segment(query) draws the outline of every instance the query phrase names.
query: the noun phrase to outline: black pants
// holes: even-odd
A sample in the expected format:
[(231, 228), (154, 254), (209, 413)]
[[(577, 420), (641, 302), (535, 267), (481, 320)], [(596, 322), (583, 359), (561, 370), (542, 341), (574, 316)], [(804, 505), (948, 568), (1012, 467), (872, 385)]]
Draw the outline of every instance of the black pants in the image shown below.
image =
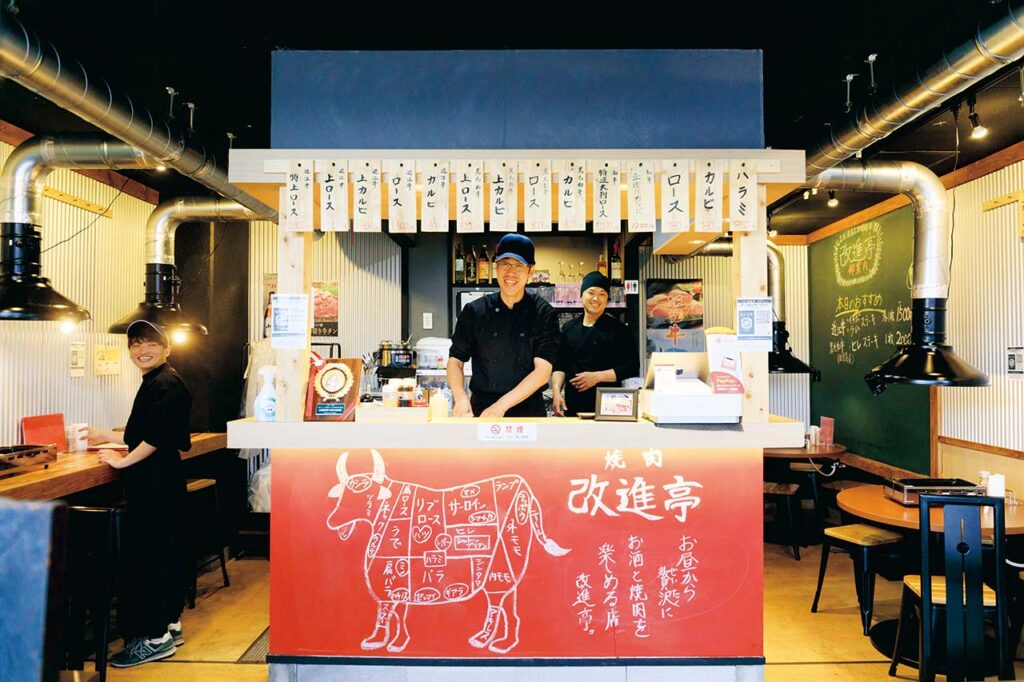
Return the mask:
[(149, 504), (129, 498), (122, 524), (122, 588), (118, 604), (120, 629), (126, 641), (133, 637), (160, 638), (167, 632), (167, 625), (180, 619), (184, 601), (184, 558), (180, 528), (184, 504), (178, 504), (176, 499), (168, 504)]
[[(514, 406), (505, 413), (504, 417), (546, 417), (542, 393), (538, 392), (532, 395), (520, 403)], [(502, 394), (486, 394), (475, 392), (471, 396), (471, 406), (475, 417), (479, 417), (481, 412), (491, 406), (500, 398)]]

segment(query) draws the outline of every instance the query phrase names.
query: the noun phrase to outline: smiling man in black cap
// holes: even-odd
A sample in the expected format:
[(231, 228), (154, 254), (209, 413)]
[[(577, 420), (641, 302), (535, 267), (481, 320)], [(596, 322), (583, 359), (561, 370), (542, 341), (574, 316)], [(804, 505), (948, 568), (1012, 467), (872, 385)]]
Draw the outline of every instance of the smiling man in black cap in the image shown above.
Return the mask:
[[(455, 401), (453, 416), (480, 416), (485, 418), (546, 416), (542, 393), (549, 380), (557, 354), (559, 339), (556, 313), (549, 303), (525, 290), (535, 263), (534, 245), (528, 237), (511, 232), (500, 239), (494, 260), (500, 292), (489, 294), (470, 303), (460, 313), (452, 339), (447, 376)], [(471, 397), (466, 394), (464, 364), (473, 359), (473, 375), (470, 383)]]
[[(565, 324), (562, 330), (562, 342), (552, 375), (553, 409), (556, 415), (563, 416), (595, 411), (597, 386), (619, 386), (622, 380), (638, 375), (639, 369), (637, 343), (630, 329), (614, 318), (605, 314), (610, 290), (610, 281), (605, 275), (595, 271), (587, 274), (582, 280), (580, 292), (584, 313)], [(572, 377), (566, 385), (566, 376)], [(562, 398), (563, 385), (566, 393)]]

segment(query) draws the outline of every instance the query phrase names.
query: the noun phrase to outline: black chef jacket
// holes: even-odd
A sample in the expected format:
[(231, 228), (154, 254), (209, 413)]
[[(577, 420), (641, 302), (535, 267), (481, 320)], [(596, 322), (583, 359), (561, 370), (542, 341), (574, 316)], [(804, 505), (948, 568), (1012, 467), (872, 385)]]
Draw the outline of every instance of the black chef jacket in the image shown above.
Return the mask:
[[(529, 292), (510, 309), (501, 299), (499, 291), (475, 300), (465, 306), (458, 318), (449, 355), (463, 362), (472, 361), (472, 376), (470, 383), (472, 410), (476, 416), (520, 383), (534, 368), (534, 358), (540, 358), (554, 365), (557, 358), (559, 339), (557, 314), (550, 304), (536, 295)], [(544, 387), (505, 413), (509, 417), (546, 416), (542, 395)]]
[[(623, 379), (636, 376), (639, 372), (639, 361), (635, 336), (628, 327), (609, 315), (604, 314), (590, 327), (583, 326), (583, 314), (566, 323), (562, 330), (562, 341), (554, 371), (561, 371), (567, 375), (564, 385), (567, 415), (574, 415), (580, 412), (595, 412), (597, 386), (618, 387)], [(580, 372), (614, 369), (618, 381), (601, 383), (585, 392), (580, 393), (569, 381)]]
[(166, 363), (142, 375), (142, 383), (136, 395), (124, 434), (124, 440), (131, 452), (143, 441), (156, 448), (154, 453), (123, 470), (128, 503), (148, 507), (178, 507), (183, 501), (185, 485), (184, 469), (179, 452), (191, 448), (190, 429), (191, 396), (184, 382), (175, 370)]

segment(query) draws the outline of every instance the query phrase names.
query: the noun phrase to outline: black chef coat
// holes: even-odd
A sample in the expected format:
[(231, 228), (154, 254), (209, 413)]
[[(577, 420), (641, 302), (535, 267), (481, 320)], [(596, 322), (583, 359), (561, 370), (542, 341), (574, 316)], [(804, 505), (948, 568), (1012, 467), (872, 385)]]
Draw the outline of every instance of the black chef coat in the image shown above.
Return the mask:
[[(450, 356), (464, 362), (472, 360), (472, 376), (470, 383), (472, 410), (476, 416), (520, 383), (534, 368), (534, 358), (540, 358), (554, 365), (557, 358), (559, 337), (556, 312), (549, 303), (529, 291), (510, 310), (501, 299), (500, 292), (486, 295), (467, 304), (459, 315), (453, 335)], [(541, 389), (506, 412), (506, 416), (546, 416)]]
[(185, 481), (183, 464), (179, 452), (191, 448), (190, 431), (191, 396), (184, 382), (175, 370), (165, 363), (143, 375), (124, 433), (124, 440), (131, 452), (143, 441), (156, 448), (154, 453), (123, 470), (128, 503), (150, 507), (170, 504), (176, 508), (184, 495)]
[[(623, 379), (636, 376), (639, 372), (639, 361), (635, 336), (630, 329), (613, 317), (604, 314), (590, 327), (583, 326), (583, 314), (566, 323), (562, 330), (562, 342), (554, 370), (566, 373), (565, 388), (566, 414), (574, 415), (580, 412), (595, 412), (596, 388), (600, 386), (618, 387)], [(614, 369), (617, 382), (602, 382), (581, 394), (569, 381), (580, 372), (608, 370)]]

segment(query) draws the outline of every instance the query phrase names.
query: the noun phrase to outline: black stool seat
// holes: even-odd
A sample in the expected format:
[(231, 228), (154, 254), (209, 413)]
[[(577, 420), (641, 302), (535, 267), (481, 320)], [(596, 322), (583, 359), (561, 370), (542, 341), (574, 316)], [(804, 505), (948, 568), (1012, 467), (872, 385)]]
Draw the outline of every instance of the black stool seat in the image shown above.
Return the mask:
[(799, 544), (799, 537), (795, 524), (795, 516), (793, 508), (793, 501), (799, 490), (799, 485), (794, 483), (763, 481), (763, 496), (776, 504), (779, 508), (784, 505), (786, 512), (788, 529), (792, 548), (795, 560), (800, 561)]
[(864, 524), (857, 523), (824, 529), (823, 535), (821, 560), (816, 590), (811, 609), (816, 614), (831, 547), (835, 547), (849, 553), (854, 562), (856, 574), (855, 581), (864, 634), (868, 635), (873, 607), (875, 572), (872, 562), (874, 552), (881, 547), (892, 545), (902, 540), (902, 534)]
[[(230, 582), (226, 566), (226, 559), (219, 522), (220, 510), (215, 479), (202, 478), (186, 480), (186, 511), (189, 523), (187, 545), (190, 549), (186, 566), (188, 581), (186, 592), (188, 607), (194, 610), (197, 590), (197, 562), (204, 557), (215, 553), (220, 564), (224, 586), (229, 588)], [(212, 524), (210, 516), (214, 517)]]

